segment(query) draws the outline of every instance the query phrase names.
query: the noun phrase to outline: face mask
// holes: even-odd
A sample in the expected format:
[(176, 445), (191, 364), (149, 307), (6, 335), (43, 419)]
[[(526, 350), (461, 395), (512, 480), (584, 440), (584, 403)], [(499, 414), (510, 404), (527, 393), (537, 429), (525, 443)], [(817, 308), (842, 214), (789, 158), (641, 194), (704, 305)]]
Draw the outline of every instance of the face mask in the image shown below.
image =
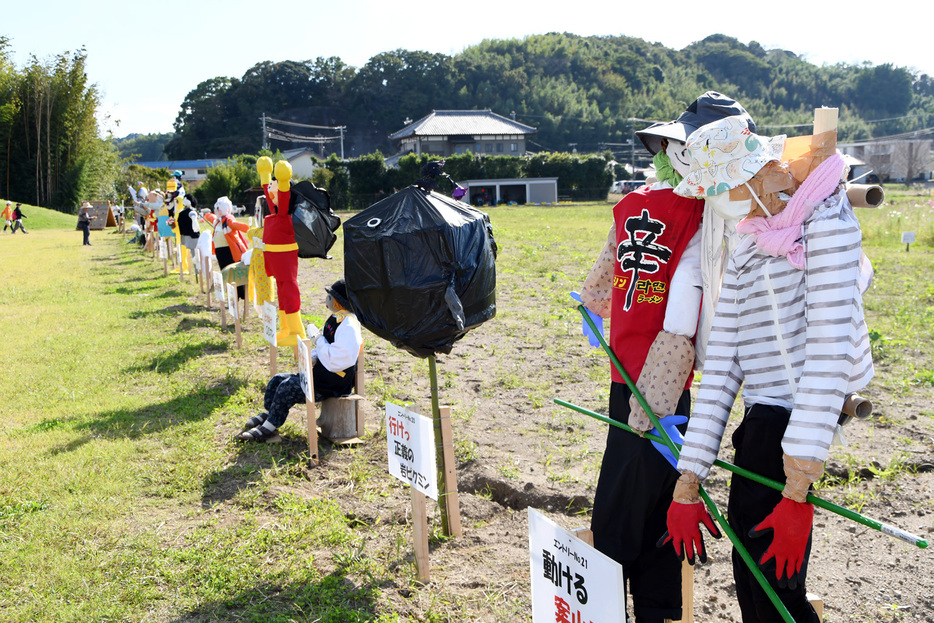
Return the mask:
[(732, 221), (737, 221), (747, 216), (751, 207), (751, 201), (748, 199), (737, 201), (730, 200), (728, 191), (717, 195), (704, 198), (707, 203), (716, 214), (725, 220)]
[(669, 138), (665, 152), (668, 156), (672, 166), (682, 178), (687, 176), (690, 171), (690, 157), (687, 151), (686, 144)]

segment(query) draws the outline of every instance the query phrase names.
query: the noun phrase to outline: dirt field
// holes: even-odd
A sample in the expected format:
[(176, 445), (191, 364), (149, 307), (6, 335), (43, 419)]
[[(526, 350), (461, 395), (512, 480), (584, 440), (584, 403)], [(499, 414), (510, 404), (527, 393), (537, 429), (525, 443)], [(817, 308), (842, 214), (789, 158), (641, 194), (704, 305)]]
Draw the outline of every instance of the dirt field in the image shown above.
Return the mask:
[[(528, 220), (528, 231), (499, 236), (497, 317), (467, 335), (449, 355), (438, 357), (441, 403), (452, 405), (464, 537), (448, 540), (438, 535), (437, 506), (430, 500), (430, 525), (435, 532), (431, 549), (431, 583), (421, 587), (413, 579), (408, 491), (387, 476), (383, 402), (410, 403), (413, 410), (430, 414), (427, 364), (367, 333), (367, 436), (363, 445), (350, 449), (321, 445), (322, 463), (315, 469), (302, 468), (297, 458), (305, 451), (300, 410), (293, 410), (284, 442), (296, 459), (293, 494), (333, 498), (363, 535), (357, 556), (382, 560), (393, 571), (389, 579), (357, 578), (358, 586), (377, 585), (382, 591), (379, 607), (419, 621), (531, 621), (526, 507), (535, 507), (566, 528), (586, 527), (604, 445), (605, 425), (552, 404), (556, 397), (605, 414), (609, 387), (609, 361), (579, 334), (580, 319), (566, 292), (578, 288), (602, 240), (599, 235), (583, 244), (572, 224), (567, 231), (537, 232), (534, 213), (491, 212), (494, 226)], [(819, 492), (825, 498), (928, 539), (934, 537), (934, 388), (931, 383), (904, 383), (904, 369), (930, 369), (929, 347), (907, 345), (894, 368), (882, 361), (866, 394), (875, 404), (875, 418), (847, 424), (848, 448), (836, 451), (825, 469), (835, 483)], [(934, 581), (931, 553), (817, 508), (808, 590), (825, 600), (825, 621), (934, 621)], [(730, 567), (729, 541), (710, 543), (710, 561), (696, 570), (695, 622), (740, 621)], [(301, 262), (300, 273), (304, 312), (323, 313), (323, 287), (342, 275), (340, 241), (333, 261)], [(726, 504), (728, 473), (715, 469), (706, 487), (722, 510)], [(217, 497), (231, 496), (244, 484), (233, 480), (219, 485)], [(730, 433), (740, 418), (733, 417), (719, 458), (731, 461)], [(259, 452), (247, 447), (238, 451), (237, 463), (259, 461)], [(883, 308), (871, 292), (866, 298), (870, 328), (875, 308)], [(239, 421), (217, 435), (233, 435)], [(257, 374), (262, 374), (262, 356), (257, 350)], [(883, 269), (876, 279), (890, 278)]]

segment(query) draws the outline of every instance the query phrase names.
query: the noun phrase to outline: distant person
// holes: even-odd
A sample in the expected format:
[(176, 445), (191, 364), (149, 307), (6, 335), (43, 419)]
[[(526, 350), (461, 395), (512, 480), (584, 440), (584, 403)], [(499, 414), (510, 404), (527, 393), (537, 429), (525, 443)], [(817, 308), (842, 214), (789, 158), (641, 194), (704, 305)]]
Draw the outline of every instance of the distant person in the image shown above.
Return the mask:
[(4, 209), (2, 213), (2, 216), (5, 222), (5, 225), (3, 231), (5, 232), (8, 228), (12, 227), (12, 217), (13, 211), (12, 206), (12, 202), (7, 201)]
[[(332, 313), (319, 334), (313, 325), (308, 326), (308, 335), (317, 334), (314, 338), (315, 346), (311, 351), (313, 387), (315, 403), (327, 398), (349, 395), (353, 388), (358, 358), (363, 341), (359, 321), (352, 311), (344, 280), (340, 279), (331, 286), (325, 288), (327, 295), (325, 304)], [(285, 422), (291, 407), (306, 401), (299, 374), (278, 374), (267, 383), (264, 398), (264, 407), (266, 411), (250, 418), (245, 425), (245, 430), (238, 436), (238, 440), (277, 443), (282, 440), (277, 431)]]
[(23, 225), (22, 219), (27, 218), (21, 211), (21, 204), (17, 203), (13, 211), (13, 222), (12, 226), (11, 233), (15, 233), (18, 227), (24, 234), (28, 234)]
[(77, 229), (82, 231), (83, 235), (83, 246), (92, 246), (89, 241), (90, 225), (90, 220), (96, 220), (96, 216), (90, 215), (90, 210), (93, 206), (88, 202), (84, 202), (79, 209)]

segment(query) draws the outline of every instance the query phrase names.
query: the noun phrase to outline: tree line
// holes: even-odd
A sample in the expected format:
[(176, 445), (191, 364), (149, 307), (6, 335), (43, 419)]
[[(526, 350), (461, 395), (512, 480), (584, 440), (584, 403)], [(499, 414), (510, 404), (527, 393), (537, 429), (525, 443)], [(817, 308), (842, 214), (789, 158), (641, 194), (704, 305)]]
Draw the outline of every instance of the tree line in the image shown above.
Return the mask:
[[(611, 154), (572, 154), (561, 152), (549, 152), (524, 157), (502, 156), (480, 156), (467, 153), (451, 156), (445, 160), (444, 171), (454, 183), (471, 179), (489, 179), (547, 177), (558, 177), (558, 195), (577, 201), (604, 200), (615, 175), (626, 175), (623, 171), (615, 171)], [(436, 157), (425, 154), (407, 154), (401, 157), (395, 167), (388, 167), (382, 154), (378, 152), (343, 160), (334, 154), (318, 162), (310, 180), (317, 186), (328, 190), (332, 208), (339, 211), (363, 209), (418, 180), (425, 164)], [(192, 192), (200, 205), (211, 206), (219, 196), (228, 196), (235, 204), (243, 204), (249, 190), (260, 185), (255, 163), (259, 155), (267, 155), (278, 161), (283, 155), (266, 150), (256, 155), (242, 154), (229, 158), (223, 163), (208, 170), (207, 179)], [(131, 165), (135, 173), (148, 182), (168, 179), (168, 169), (151, 170)], [(439, 179), (439, 191), (450, 194), (453, 189), (452, 181)]]
[[(766, 50), (755, 42), (745, 44), (723, 35), (714, 35), (677, 51), (636, 38), (552, 33), (507, 40), (486, 40), (454, 56), (402, 49), (378, 54), (357, 70), (335, 57), (303, 61), (261, 62), (239, 78), (219, 77), (204, 81), (187, 94), (175, 123), (175, 134), (164, 149), (169, 159), (224, 157), (239, 153), (255, 153), (262, 144), (262, 115), (310, 125), (347, 126), (344, 149), (346, 156), (395, 151), (387, 137), (410, 121), (439, 109), (489, 109), (539, 129), (532, 138), (531, 151), (600, 151), (605, 148), (618, 149), (651, 119), (671, 120), (702, 92), (715, 89), (740, 100), (767, 134), (799, 134), (806, 131), (816, 106), (833, 106), (841, 109), (840, 141), (856, 141), (934, 126), (934, 78), (892, 65), (838, 65), (818, 67), (785, 50)], [(273, 140), (270, 148), (285, 150), (298, 144)], [(333, 141), (322, 156), (340, 149)]]
[(9, 199), (74, 212), (82, 199), (116, 198), (115, 190), (120, 173), (119, 158), (113, 144), (99, 136), (96, 115), (100, 106), (100, 95), (95, 85), (87, 83), (85, 50), (61, 53), (46, 61), (32, 56), (24, 68), (18, 69), (12, 64), (8, 38), (0, 35), (0, 195)]

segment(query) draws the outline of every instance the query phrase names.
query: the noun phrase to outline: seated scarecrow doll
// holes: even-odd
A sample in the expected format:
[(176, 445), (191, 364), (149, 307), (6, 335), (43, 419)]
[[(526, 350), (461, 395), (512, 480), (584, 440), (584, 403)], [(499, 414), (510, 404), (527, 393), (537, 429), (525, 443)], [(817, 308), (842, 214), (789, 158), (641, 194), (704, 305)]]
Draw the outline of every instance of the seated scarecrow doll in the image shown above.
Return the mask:
[[(746, 415), (733, 435), (736, 465), (786, 484), (782, 493), (741, 477), (732, 477), (728, 509), (729, 522), (797, 622), (820, 620), (804, 595), (814, 506), (805, 500), (811, 484), (821, 476), (846, 395), (863, 388), (874, 375), (860, 289), (861, 230), (841, 182), (846, 169), (841, 155), (835, 153), (811, 169), (804, 180), (795, 180), (779, 156), (784, 137), (767, 140), (752, 133), (741, 119), (729, 118), (702, 127), (687, 139), (692, 169), (675, 191), (686, 196), (730, 195), (730, 205), (749, 215), (736, 226), (742, 237), (730, 260), (710, 334), (702, 378), (677, 467), (681, 474), (667, 516), (668, 532), (678, 555), (704, 556), (700, 522), (716, 535), (717, 530), (698, 494), (699, 483), (706, 478), (718, 452), (733, 402), (742, 385)], [(776, 620), (775, 608), (739, 556), (734, 553), (733, 570), (743, 621)]]
[[(315, 403), (327, 398), (345, 396), (352, 392), (356, 371), (356, 365), (363, 341), (360, 324), (352, 311), (344, 281), (342, 278), (326, 289), (327, 295), (325, 304), (332, 313), (319, 333), (314, 325), (309, 325), (309, 333), (314, 335), (315, 346), (311, 351), (313, 387)], [(267, 385), (264, 397), (264, 412), (250, 418), (244, 426), (244, 431), (238, 436), (239, 440), (278, 443), (281, 439), (277, 431), (285, 422), (291, 407), (306, 401), (299, 374), (282, 373), (272, 378)]]

